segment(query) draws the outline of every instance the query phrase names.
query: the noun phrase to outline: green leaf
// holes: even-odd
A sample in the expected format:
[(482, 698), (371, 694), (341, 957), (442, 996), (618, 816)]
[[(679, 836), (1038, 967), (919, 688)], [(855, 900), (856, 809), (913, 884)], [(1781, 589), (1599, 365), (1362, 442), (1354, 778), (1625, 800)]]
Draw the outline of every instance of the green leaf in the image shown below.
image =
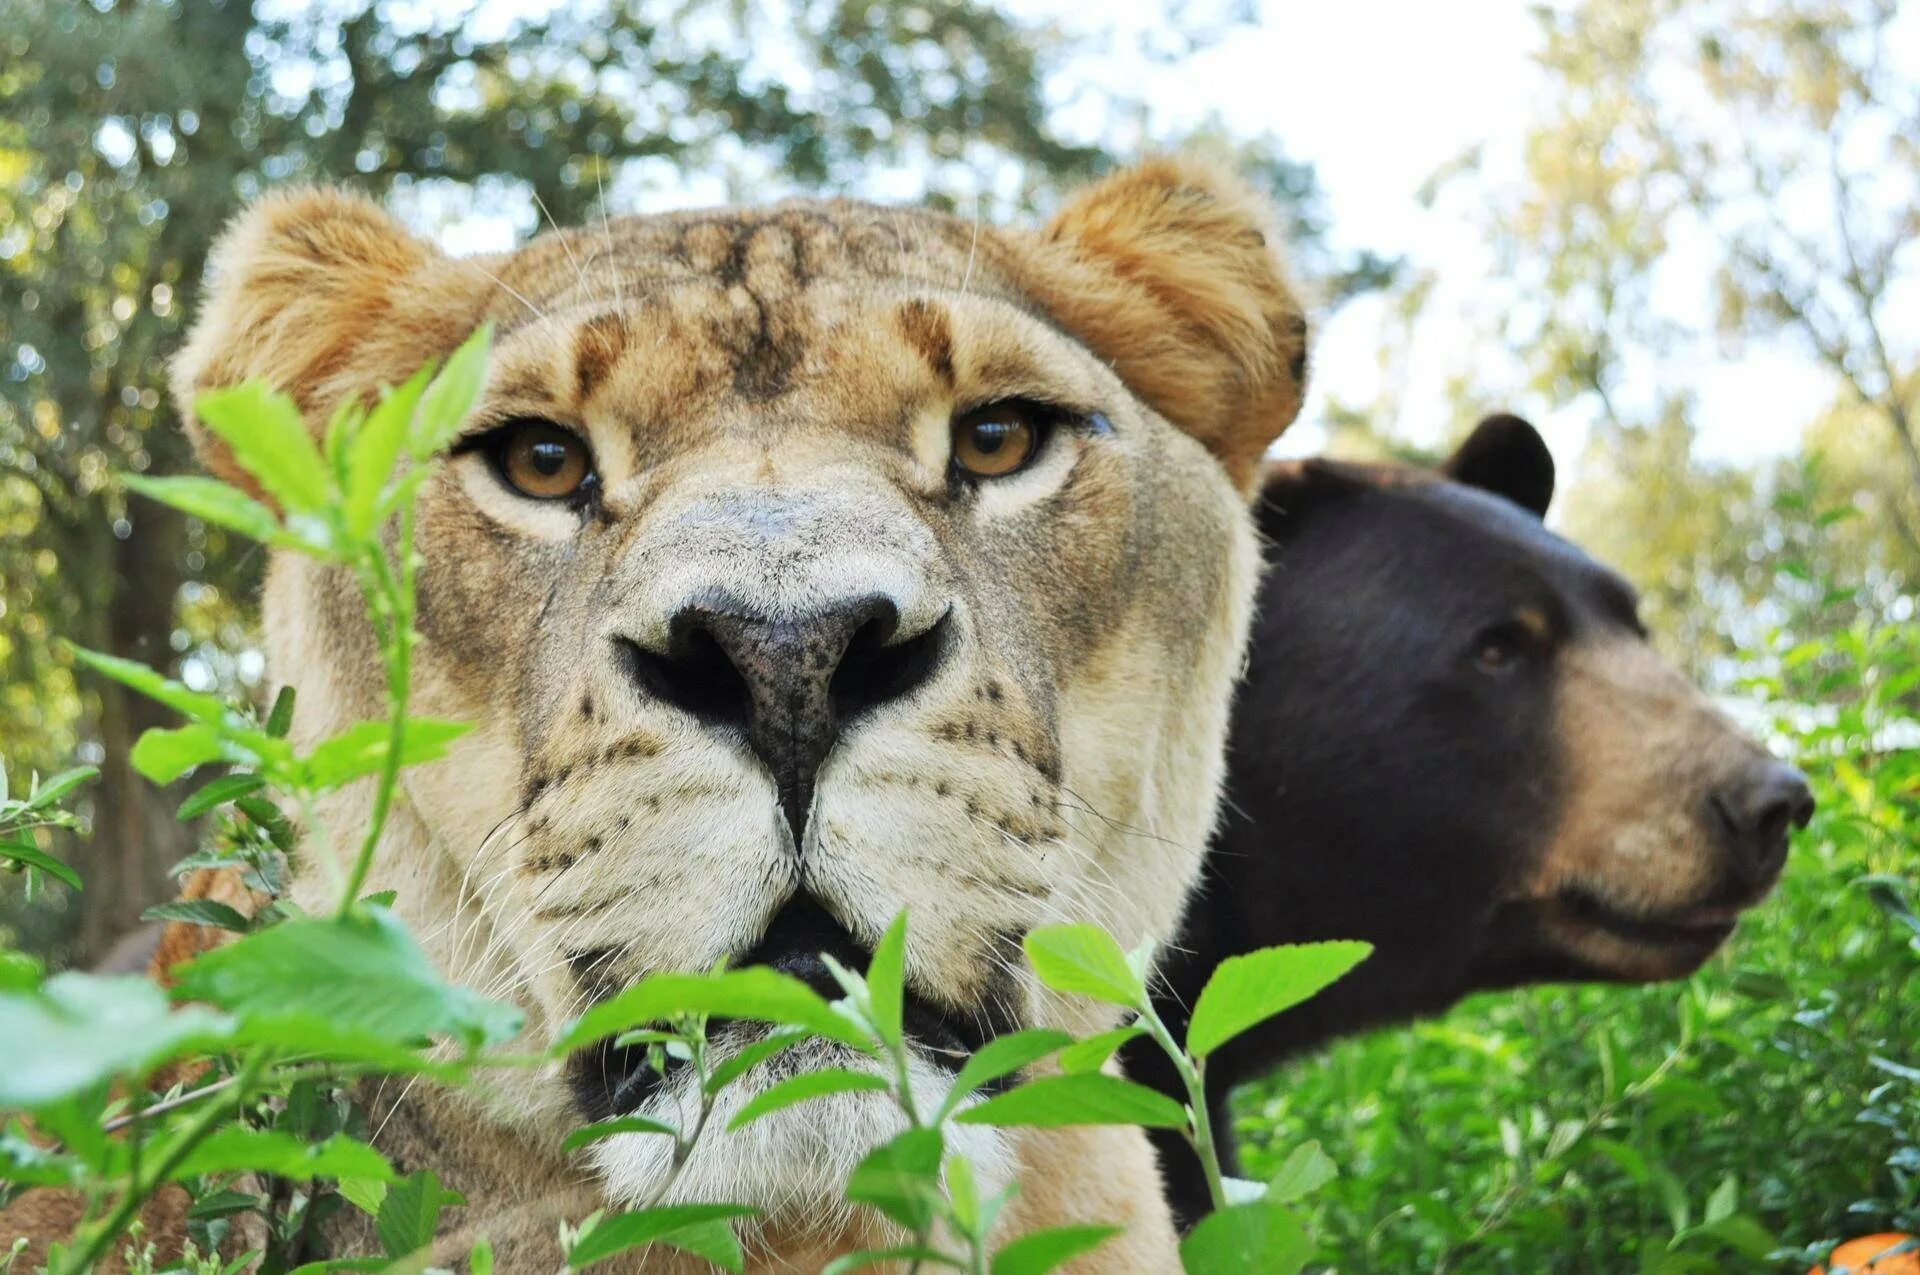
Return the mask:
[(335, 1186), (340, 1196), (369, 1216), (376, 1216), (386, 1197), (388, 1188), (385, 1180), (342, 1177)]
[(269, 508), (223, 481), (199, 476), (153, 478), (125, 472), (121, 477), (122, 482), (130, 490), (209, 524), (223, 527), (264, 543), (272, 542), (282, 535), (281, 523)]
[(36, 991), (0, 993), (0, 1107), (32, 1110), (68, 1098), (114, 1078), (142, 1076), (165, 1061), (216, 1045), (230, 1033), (231, 1023), (220, 1015), (196, 1006), (174, 1011), (161, 990), (145, 979), (66, 973), (47, 979)]
[(1758, 1221), (1744, 1214), (1733, 1214), (1702, 1226), (1693, 1234), (1709, 1236), (1755, 1264), (1765, 1263), (1770, 1253), (1779, 1246), (1777, 1239)]
[(347, 534), (363, 539), (374, 529), (381, 493), (393, 473), (412, 426), (414, 410), (427, 383), (432, 367), (423, 367), (400, 386), (388, 388), (349, 441), (346, 454), (346, 479), (342, 507)]
[[(307, 782), (316, 789), (330, 790), (367, 775), (379, 773), (386, 763), (393, 731), (389, 722), (365, 720), (318, 744), (303, 761)], [(406, 767), (443, 758), (448, 745), (471, 730), (471, 723), (409, 718), (403, 724), (399, 765)]]
[(470, 335), (452, 355), (421, 397), (409, 446), (415, 460), (424, 460), (446, 448), (457, 435), (486, 381), (492, 332), (492, 323), (486, 323)]
[(1117, 1226), (1077, 1225), (1041, 1230), (1029, 1233), (1005, 1245), (995, 1253), (990, 1266), (991, 1275), (1045, 1275), (1075, 1258), (1090, 1252), (1125, 1229)]
[(954, 1220), (963, 1234), (971, 1236), (981, 1234), (980, 1213), (981, 1203), (972, 1163), (963, 1155), (956, 1153), (947, 1156), (945, 1180)]
[(258, 1208), (266, 1203), (265, 1197), (251, 1193), (227, 1189), (222, 1189), (204, 1194), (196, 1198), (188, 1210), (188, 1218), (207, 1219), (231, 1216)]
[(1337, 1176), (1337, 1168), (1321, 1147), (1319, 1141), (1308, 1141), (1295, 1147), (1266, 1186), (1265, 1197), (1270, 1203), (1287, 1204), (1314, 1192)]
[[(395, 732), (391, 722), (357, 722), (339, 734), (320, 742), (303, 761), (308, 783), (324, 791), (382, 771)], [(431, 718), (407, 718), (399, 736), (399, 765), (412, 766), (447, 756), (447, 746), (473, 728), (471, 722), (437, 722)]]
[(900, 1269), (902, 1263), (909, 1267), (914, 1263), (938, 1265), (961, 1271), (968, 1269), (964, 1263), (936, 1250), (916, 1245), (904, 1245), (890, 1248), (858, 1251), (840, 1256), (821, 1269), (820, 1275), (848, 1275), (852, 1272), (885, 1264)]
[(194, 721), (216, 724), (225, 720), (228, 711), (224, 702), (215, 696), (193, 691), (138, 662), (96, 652), (75, 646), (70, 649), (75, 660), (82, 665), (176, 711)]
[(1071, 1035), (1054, 1029), (1038, 1028), (1018, 1031), (991, 1039), (970, 1056), (956, 1076), (940, 1109), (938, 1120), (944, 1120), (971, 1093), (1025, 1067), (1073, 1041)]
[(1723, 1178), (1709, 1198), (1705, 1207), (1704, 1222), (1709, 1225), (1719, 1222), (1733, 1215), (1738, 1207), (1738, 1184), (1734, 1176), (1730, 1174)]
[(429, 1246), (437, 1233), (440, 1215), (446, 1208), (465, 1204), (464, 1199), (456, 1193), (444, 1190), (434, 1172), (423, 1170), (389, 1186), (378, 1210), (375, 1229), (388, 1257), (404, 1257)]
[[(96, 767), (86, 766), (69, 769), (35, 785), (32, 790), (26, 803), (26, 810), (31, 812), (48, 810), (80, 785), (96, 777), (99, 773)], [(0, 788), (0, 801), (4, 801), (4, 790)]]
[(1147, 1034), (1147, 1029), (1138, 1023), (1101, 1033), (1078, 1042), (1063, 1050), (1058, 1061), (1062, 1070), (1068, 1074), (1081, 1074), (1099, 1071), (1118, 1049), (1132, 1039)]
[(1199, 995), (1188, 1027), (1185, 1047), (1192, 1057), (1203, 1058), (1242, 1032), (1306, 1000), (1347, 973), (1373, 950), (1370, 944), (1351, 940), (1270, 947), (1227, 959), (1218, 966)]
[(1133, 1124), (1161, 1128), (1181, 1128), (1186, 1124), (1185, 1108), (1175, 1100), (1142, 1085), (1102, 1073), (1045, 1077), (991, 1098), (956, 1115), (956, 1122), (1007, 1127), (1050, 1127)]
[(252, 921), (231, 906), (209, 899), (179, 900), (149, 908), (141, 914), (141, 920), (171, 922), (176, 921), (208, 926), (245, 934), (252, 926)]
[(881, 1040), (896, 1048), (901, 1043), (904, 988), (904, 968), (907, 916), (903, 910), (893, 921), (874, 949), (866, 971), (866, 980), (873, 1025)]
[(392, 1181), (396, 1177), (385, 1157), (371, 1147), (341, 1133), (313, 1145), (286, 1133), (230, 1125), (218, 1128), (199, 1143), (170, 1175), (174, 1181), (194, 1176), (246, 1171), (261, 1172), (300, 1181), (321, 1177)]
[(76, 890), (82, 889), (82, 881), (77, 872), (64, 862), (41, 850), (22, 836), (0, 840), (0, 859), (7, 859), (47, 873)]
[(565, 1054), (610, 1035), (682, 1014), (701, 1014), (807, 1028), (815, 1034), (873, 1053), (872, 1041), (802, 981), (762, 966), (709, 974), (664, 973), (649, 976), (588, 1011), (561, 1033), (552, 1050), (557, 1055)]
[(286, 737), (291, 727), (295, 705), (296, 695), (295, 688), (289, 685), (280, 687), (273, 703), (266, 726), (267, 735), (272, 738), (281, 739)]
[(27, 953), (0, 948), (0, 992), (27, 992), (36, 989), (42, 981), (45, 973), (43, 964), (39, 959)]
[(332, 476), (295, 402), (257, 380), (199, 396), (194, 405), (195, 413), (210, 431), (226, 443), (236, 464), (248, 473), (289, 513), (319, 513), (332, 501)]
[(709, 1074), (706, 1087), (709, 1094), (717, 1093), (747, 1071), (788, 1048), (811, 1037), (803, 1030), (774, 1032), (761, 1040), (741, 1048), (735, 1053), (713, 1068)]
[(176, 990), (180, 998), (206, 1002), (260, 1023), (290, 1018), (326, 1021), (336, 1029), (391, 1042), (407, 1042), (434, 1035), (449, 1035), (472, 1047), (496, 1043), (517, 1033), (522, 1015), (514, 1008), (444, 982), (400, 922), (383, 908), (363, 906), (345, 916), (323, 919), (299, 918), (256, 931), (179, 967)]
[(793, 1076), (772, 1086), (751, 1099), (727, 1125), (728, 1132), (733, 1132), (764, 1116), (805, 1101), (841, 1093), (886, 1091), (890, 1082), (878, 1075), (838, 1068), (820, 1068)]
[(1038, 927), (1027, 934), (1024, 944), (1030, 962), (1042, 982), (1054, 990), (1090, 996), (1102, 1001), (1137, 1009), (1145, 1002), (1145, 989), (1116, 942), (1104, 931), (1088, 923)]
[(215, 726), (197, 723), (177, 728), (150, 728), (141, 735), (130, 752), (129, 760), (137, 772), (158, 786), (168, 784), (199, 765), (214, 761), (233, 760), (221, 733)]
[(851, 1173), (843, 1193), (848, 1200), (873, 1207), (892, 1220), (916, 1232), (924, 1230), (938, 1213), (941, 1200), (940, 1172), (945, 1144), (937, 1127), (909, 1129), (869, 1153)]
[(468, 1263), (468, 1275), (493, 1275), (494, 1265), (494, 1255), (489, 1239), (483, 1235), (476, 1240), (470, 1249)]
[(1314, 1247), (1300, 1223), (1284, 1208), (1268, 1201), (1227, 1206), (1203, 1218), (1183, 1240), (1180, 1247), (1181, 1264), (1187, 1275), (1236, 1275), (1256, 1271), (1266, 1275), (1295, 1275), (1313, 1255)]
[(742, 1272), (746, 1265), (740, 1242), (730, 1222), (725, 1219), (716, 1219), (679, 1228), (662, 1236), (655, 1242), (687, 1252), (729, 1272)]
[(176, 817), (182, 821), (188, 821), (265, 786), (265, 777), (253, 771), (226, 775), (207, 783), (190, 795), (179, 807)]
[[(567, 1265), (577, 1269), (629, 1250), (657, 1242), (676, 1245), (675, 1234), (707, 1224), (753, 1215), (757, 1210), (737, 1204), (683, 1204), (628, 1212), (605, 1218), (579, 1238), (567, 1255)], [(736, 1263), (727, 1268), (738, 1271), (741, 1267)]]
[(574, 1130), (562, 1143), (562, 1151), (570, 1151), (617, 1134), (640, 1133), (678, 1137), (678, 1130), (666, 1123), (640, 1116), (628, 1116), (597, 1122)]

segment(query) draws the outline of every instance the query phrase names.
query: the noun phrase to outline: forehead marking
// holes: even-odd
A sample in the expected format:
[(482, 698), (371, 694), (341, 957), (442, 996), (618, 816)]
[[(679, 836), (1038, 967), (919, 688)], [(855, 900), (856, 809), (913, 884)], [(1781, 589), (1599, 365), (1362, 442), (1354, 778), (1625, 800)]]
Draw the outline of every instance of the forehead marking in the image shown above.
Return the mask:
[(582, 324), (575, 334), (574, 355), (576, 402), (584, 407), (627, 349), (629, 334), (625, 318), (617, 312), (602, 312)]
[(955, 384), (952, 332), (945, 310), (924, 299), (916, 298), (902, 303), (896, 311), (896, 321), (903, 337), (920, 355), (943, 386), (951, 392)]

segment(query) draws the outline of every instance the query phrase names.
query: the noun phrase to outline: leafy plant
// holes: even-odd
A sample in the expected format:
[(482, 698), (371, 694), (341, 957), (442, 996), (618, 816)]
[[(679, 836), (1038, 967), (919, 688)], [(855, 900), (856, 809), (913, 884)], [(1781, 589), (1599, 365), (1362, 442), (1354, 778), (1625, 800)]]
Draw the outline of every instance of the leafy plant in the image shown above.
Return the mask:
[(4, 767), (0, 765), (0, 865), (9, 871), (25, 873), (24, 893), (30, 901), (44, 887), (43, 878), (49, 875), (76, 890), (82, 888), (81, 878), (70, 867), (41, 848), (35, 835), (38, 829), (49, 828), (77, 830), (83, 825), (78, 816), (61, 807), (63, 800), (99, 773), (92, 766), (67, 770), (43, 782), (37, 774), (31, 777), (25, 798), (11, 798)]

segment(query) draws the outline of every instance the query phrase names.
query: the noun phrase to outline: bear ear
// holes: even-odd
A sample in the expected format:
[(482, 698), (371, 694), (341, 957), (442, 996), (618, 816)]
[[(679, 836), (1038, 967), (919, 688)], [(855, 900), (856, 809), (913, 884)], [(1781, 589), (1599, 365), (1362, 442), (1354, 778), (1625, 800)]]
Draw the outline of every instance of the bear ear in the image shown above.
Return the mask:
[(293, 397), (311, 424), (345, 397), (403, 380), (427, 360), (450, 352), (478, 323), (489, 294), (486, 272), (448, 258), (408, 232), (369, 199), (339, 190), (303, 189), (266, 196), (230, 223), (212, 250), (209, 284), (185, 348), (171, 362), (171, 388), (197, 452), (208, 471), (257, 495), (254, 483), (233, 462), (229, 451), (195, 419), (193, 403), (203, 393), (257, 377)]
[(1545, 517), (1554, 493), (1555, 471), (1552, 455), (1534, 425), (1512, 414), (1495, 414), (1482, 420), (1442, 467), (1441, 472), (1454, 481), (1498, 495), (1539, 517)]
[(1270, 203), (1237, 178), (1195, 159), (1158, 158), (1108, 177), (1072, 199), (1040, 234), (1026, 237), (1024, 286), (1062, 325), (1086, 343), (1152, 408), (1210, 449), (1242, 492), (1252, 493), (1262, 452), (1298, 415), (1306, 371), (1307, 320), (1279, 247), (1279, 219)]

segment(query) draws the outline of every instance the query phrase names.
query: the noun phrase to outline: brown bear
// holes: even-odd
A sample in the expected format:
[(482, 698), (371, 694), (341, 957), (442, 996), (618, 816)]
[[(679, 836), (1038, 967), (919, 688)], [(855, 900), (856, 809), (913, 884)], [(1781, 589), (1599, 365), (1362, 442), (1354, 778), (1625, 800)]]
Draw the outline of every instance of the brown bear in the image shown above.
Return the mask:
[[(1245, 683), (1234, 708), (1227, 800), (1181, 940), (1164, 954), (1159, 1009), (1178, 1034), (1201, 987), (1220, 960), (1267, 945), (1347, 937), (1371, 941), (1374, 954), (1327, 993), (1232, 1042), (1208, 1062), (1214, 1128), (1224, 1130), (1229, 1087), (1343, 1034), (1442, 1011), (1470, 992), (1557, 980), (1656, 981), (1693, 972), (1772, 886), (1786, 858), (1789, 828), (1807, 822), (1813, 802), (1802, 774), (1768, 755), (1650, 645), (1631, 589), (1619, 576), (1542, 525), (1554, 486), (1553, 460), (1535, 429), (1512, 415), (1486, 419), (1439, 471), (1312, 460), (1271, 465), (1258, 515), (1270, 547)], [(1193, 1154), (1177, 1136), (1161, 1136), (1161, 1157), (1175, 1211), (1190, 1221), (1206, 1208), (1206, 1189)], [(1131, 1074), (1172, 1094), (1179, 1091), (1165, 1059), (1135, 1043), (1125, 1058)]]

